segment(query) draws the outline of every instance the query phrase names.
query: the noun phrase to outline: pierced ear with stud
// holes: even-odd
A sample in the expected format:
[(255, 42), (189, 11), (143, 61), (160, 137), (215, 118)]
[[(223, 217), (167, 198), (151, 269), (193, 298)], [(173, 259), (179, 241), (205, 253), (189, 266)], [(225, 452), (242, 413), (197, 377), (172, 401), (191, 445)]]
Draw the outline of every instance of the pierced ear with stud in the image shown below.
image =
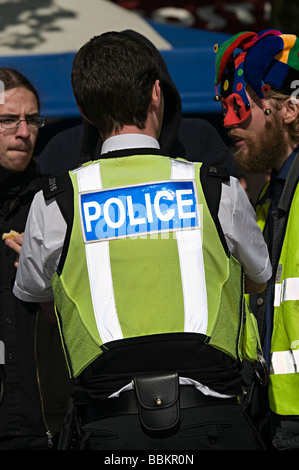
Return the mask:
[(215, 85), (215, 95), (214, 100), (217, 101), (221, 101), (221, 97), (218, 93), (217, 85)]
[[(263, 106), (264, 108), (264, 112), (266, 116), (268, 116), (273, 112), (268, 108), (266, 107), (264, 99), (262, 99)], [(270, 91), (271, 89), (270, 85), (266, 85), (262, 86), (262, 89), (263, 93), (266, 93)]]

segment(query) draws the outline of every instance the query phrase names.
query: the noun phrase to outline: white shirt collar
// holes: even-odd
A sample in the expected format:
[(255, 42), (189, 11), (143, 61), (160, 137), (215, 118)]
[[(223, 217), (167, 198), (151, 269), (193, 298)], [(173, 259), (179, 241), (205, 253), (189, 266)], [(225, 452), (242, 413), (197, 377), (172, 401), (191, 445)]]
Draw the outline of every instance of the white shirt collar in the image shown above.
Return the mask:
[(150, 136), (142, 134), (122, 134), (115, 136), (113, 136), (104, 141), (102, 146), (101, 153), (102, 154), (112, 151), (133, 148), (153, 148), (160, 149), (159, 142), (154, 138)]

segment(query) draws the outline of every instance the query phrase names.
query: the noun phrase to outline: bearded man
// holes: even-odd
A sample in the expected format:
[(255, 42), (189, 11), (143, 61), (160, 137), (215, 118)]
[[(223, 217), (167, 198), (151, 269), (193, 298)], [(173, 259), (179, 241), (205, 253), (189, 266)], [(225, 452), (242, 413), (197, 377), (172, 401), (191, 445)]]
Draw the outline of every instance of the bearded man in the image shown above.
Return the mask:
[(221, 101), (224, 114), (224, 125), (233, 141), (236, 149), (234, 156), (238, 165), (247, 172), (256, 174), (270, 171), (270, 180), (263, 189), (256, 204), (257, 221), (263, 232), (272, 262), (273, 274), (263, 295), (250, 295), (250, 306), (258, 320), (264, 355), (269, 367), (270, 379), (267, 389), (255, 388), (251, 405), (251, 413), (267, 447), (277, 449), (299, 449), (299, 443), (299, 368), (299, 255), (298, 232), (299, 190), (298, 186), (299, 170), (299, 106), (296, 94), (299, 72), (299, 39), (294, 35), (284, 34), (276, 30), (268, 30), (260, 33), (244, 32), (237, 34), (216, 49), (216, 86), (221, 83), (220, 94), (215, 97)]

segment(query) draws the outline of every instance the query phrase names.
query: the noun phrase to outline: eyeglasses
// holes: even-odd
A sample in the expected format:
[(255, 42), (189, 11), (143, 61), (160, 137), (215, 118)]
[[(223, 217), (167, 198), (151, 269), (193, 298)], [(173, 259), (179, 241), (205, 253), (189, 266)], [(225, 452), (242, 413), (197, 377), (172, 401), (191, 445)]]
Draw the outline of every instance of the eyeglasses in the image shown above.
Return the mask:
[(41, 117), (31, 117), (24, 119), (20, 119), (16, 117), (15, 118), (11, 117), (13, 118), (8, 118), (0, 119), (0, 123), (2, 128), (6, 129), (17, 128), (19, 127), (22, 121), (26, 122), (27, 126), (33, 128), (40, 128), (44, 127), (45, 123), (45, 118)]

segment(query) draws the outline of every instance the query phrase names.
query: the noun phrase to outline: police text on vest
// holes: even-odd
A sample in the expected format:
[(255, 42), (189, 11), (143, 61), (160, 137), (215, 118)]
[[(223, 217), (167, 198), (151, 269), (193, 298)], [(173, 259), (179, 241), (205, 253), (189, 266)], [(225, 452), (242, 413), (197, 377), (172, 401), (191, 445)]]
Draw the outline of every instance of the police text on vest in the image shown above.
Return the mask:
[(84, 193), (80, 193), (80, 204), (82, 229), (85, 242), (131, 237), (194, 228), (199, 228), (199, 217), (195, 183), (188, 180), (180, 181), (170, 181), (136, 185)]

